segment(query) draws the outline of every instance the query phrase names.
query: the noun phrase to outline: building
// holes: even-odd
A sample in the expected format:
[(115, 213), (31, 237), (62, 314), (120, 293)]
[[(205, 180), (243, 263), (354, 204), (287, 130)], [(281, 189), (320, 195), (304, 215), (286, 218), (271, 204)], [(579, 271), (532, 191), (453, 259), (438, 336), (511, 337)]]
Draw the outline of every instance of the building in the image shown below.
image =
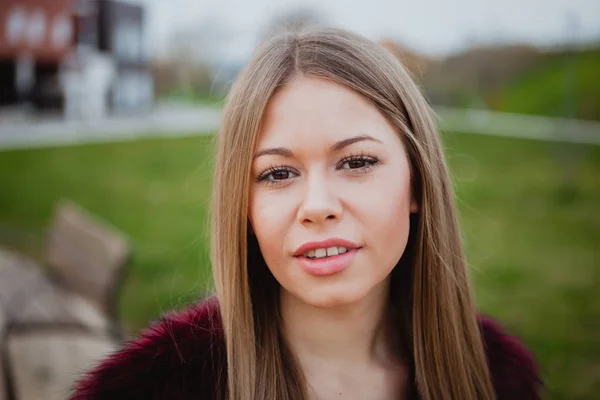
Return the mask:
[(10, 105), (30, 103), (39, 108), (55, 108), (64, 110), (67, 116), (102, 115), (108, 112), (127, 112), (145, 110), (153, 104), (153, 85), (151, 76), (149, 55), (144, 51), (143, 40), (145, 17), (145, 9), (142, 5), (114, 0), (3, 0), (0, 4), (0, 105)]

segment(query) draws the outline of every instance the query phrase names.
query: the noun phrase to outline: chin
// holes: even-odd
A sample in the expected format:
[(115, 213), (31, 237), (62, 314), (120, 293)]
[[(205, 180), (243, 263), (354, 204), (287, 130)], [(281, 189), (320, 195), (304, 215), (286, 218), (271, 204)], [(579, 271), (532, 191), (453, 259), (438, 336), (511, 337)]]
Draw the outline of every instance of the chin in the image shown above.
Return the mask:
[(365, 297), (367, 291), (349, 287), (345, 285), (335, 285), (335, 287), (325, 285), (319, 288), (314, 288), (294, 294), (299, 300), (310, 306), (321, 308), (333, 308), (346, 306), (357, 302)]

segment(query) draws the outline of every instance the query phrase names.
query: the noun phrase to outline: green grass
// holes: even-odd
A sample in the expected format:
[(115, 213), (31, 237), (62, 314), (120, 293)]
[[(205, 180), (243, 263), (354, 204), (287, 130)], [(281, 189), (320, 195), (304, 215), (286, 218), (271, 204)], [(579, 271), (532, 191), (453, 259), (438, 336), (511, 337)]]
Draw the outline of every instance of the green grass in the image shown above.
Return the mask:
[(556, 55), (542, 62), (527, 73), (520, 76), (511, 84), (502, 90), (495, 107), (500, 111), (555, 116), (593, 120), (600, 120), (600, 49), (579, 52), (573, 56), (565, 54)]
[[(162, 311), (178, 306), (197, 296), (204, 290), (210, 272), (207, 242), (207, 218), (212, 166), (211, 135), (185, 139), (159, 140), (9, 152), (0, 154), (0, 225), (12, 246), (24, 246), (20, 237), (39, 239), (26, 240), (26, 247), (36, 247), (43, 229), (48, 223), (55, 201), (62, 197), (72, 199), (127, 233), (132, 238), (135, 249), (135, 259), (124, 288), (121, 304), (121, 311), (128, 327), (136, 331)], [(10, 231), (15, 232), (16, 240), (11, 239)]]
[[(571, 146), (524, 140), (462, 134), (445, 134), (447, 153), (457, 191), (458, 204), (478, 303), (481, 310), (501, 320), (508, 330), (520, 336), (537, 357), (552, 399), (594, 399), (600, 397), (600, 257), (600, 147)], [(50, 217), (54, 202), (61, 197), (70, 198), (123, 230), (133, 239), (136, 257), (121, 298), (121, 310), (127, 326), (135, 332), (163, 311), (183, 305), (205, 292), (209, 281), (207, 219), (213, 153), (210, 135), (182, 139), (157, 139), (126, 143), (5, 152), (0, 154), (0, 238), (5, 244), (34, 254)]]
[[(449, 158), (456, 183), (464, 237), (475, 283), (477, 301), (480, 308), (503, 321), (508, 328), (522, 337), (538, 358), (553, 399), (591, 399), (600, 396), (600, 276), (599, 266), (600, 232), (600, 147), (580, 147), (521, 140), (461, 135), (448, 138)], [(569, 166), (563, 153), (570, 155), (574, 165)], [(565, 173), (572, 168), (577, 172), (570, 175)]]

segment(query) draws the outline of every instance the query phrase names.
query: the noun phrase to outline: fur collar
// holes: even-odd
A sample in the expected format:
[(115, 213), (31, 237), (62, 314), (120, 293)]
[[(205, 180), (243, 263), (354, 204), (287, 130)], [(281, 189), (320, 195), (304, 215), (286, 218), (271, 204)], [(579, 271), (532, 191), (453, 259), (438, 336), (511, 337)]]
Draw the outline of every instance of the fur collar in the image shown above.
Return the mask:
[[(226, 377), (223, 372), (226, 361), (217, 300), (213, 297), (180, 311), (170, 313), (151, 326), (137, 338), (127, 343), (123, 349), (111, 355), (98, 366), (84, 375), (77, 383), (71, 400), (114, 400), (127, 399), (212, 400), (221, 398), (219, 389), (226, 386)], [(500, 325), (488, 317), (480, 316), (480, 326), (495, 390), (499, 400), (512, 399), (530, 400), (539, 399), (538, 391), (540, 383), (536, 366), (530, 353), (520, 344), (516, 338), (505, 333)]]

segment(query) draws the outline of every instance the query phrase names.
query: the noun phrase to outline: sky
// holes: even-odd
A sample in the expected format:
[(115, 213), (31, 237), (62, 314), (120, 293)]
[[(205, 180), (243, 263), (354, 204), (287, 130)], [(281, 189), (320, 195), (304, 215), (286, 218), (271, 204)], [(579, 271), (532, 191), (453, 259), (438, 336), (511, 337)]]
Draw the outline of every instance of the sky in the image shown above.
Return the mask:
[(507, 42), (521, 42), (545, 45), (564, 43), (566, 39), (579, 41), (600, 40), (600, 0), (371, 0), (142, 0), (127, 1), (147, 4), (148, 20), (146, 39), (150, 51), (159, 57), (169, 51), (170, 39), (175, 29), (187, 27), (194, 28), (211, 24), (231, 33), (231, 37), (220, 53), (226, 57), (243, 58), (249, 55), (256, 44), (256, 33), (275, 15), (299, 6), (308, 6), (321, 13), (328, 24), (349, 29), (373, 39), (388, 38), (395, 39), (416, 50), (429, 55), (444, 55), (461, 50), (474, 43)]

